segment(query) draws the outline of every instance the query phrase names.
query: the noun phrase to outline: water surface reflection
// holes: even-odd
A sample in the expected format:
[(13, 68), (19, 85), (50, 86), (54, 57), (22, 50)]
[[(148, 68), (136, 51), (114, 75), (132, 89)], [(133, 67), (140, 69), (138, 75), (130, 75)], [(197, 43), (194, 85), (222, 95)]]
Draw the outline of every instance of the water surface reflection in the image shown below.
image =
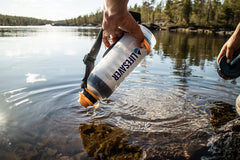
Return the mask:
[[(206, 149), (207, 140), (214, 132), (215, 127), (212, 115), (219, 102), (227, 104), (234, 110), (235, 99), (239, 93), (239, 80), (225, 81), (218, 76), (216, 70), (216, 58), (221, 47), (228, 37), (162, 32), (155, 32), (157, 43), (154, 49), (109, 98), (103, 101), (100, 107), (96, 109), (90, 107), (86, 109), (78, 103), (78, 94), (85, 67), (82, 61), (84, 55), (88, 53), (98, 33), (99, 28), (87, 27), (39, 27), (0, 27), (0, 69), (1, 73), (0, 84), (0, 159), (92, 159), (104, 156), (117, 156), (118, 154), (111, 155), (113, 149), (122, 148), (120, 155), (142, 157), (146, 159), (198, 159), (203, 155), (207, 154)], [(106, 48), (102, 46), (97, 61), (98, 63)], [(118, 135), (108, 138), (110, 131)], [(87, 143), (92, 142), (97, 138), (101, 143)], [(110, 147), (110, 143), (116, 144)]]

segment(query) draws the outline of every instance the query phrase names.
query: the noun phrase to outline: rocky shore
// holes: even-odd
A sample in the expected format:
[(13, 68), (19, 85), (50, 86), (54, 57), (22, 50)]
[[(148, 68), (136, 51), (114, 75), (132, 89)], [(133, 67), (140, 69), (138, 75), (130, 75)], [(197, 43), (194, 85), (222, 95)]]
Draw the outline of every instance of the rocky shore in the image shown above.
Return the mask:
[(160, 25), (162, 24), (158, 25), (153, 23), (149, 24), (142, 24), (151, 30), (157, 30), (173, 32), (193, 33), (204, 34), (208, 34), (225, 35), (232, 35), (234, 31), (234, 30), (227, 28), (210, 28), (196, 27), (198, 26), (192, 27), (193, 26), (188, 27), (180, 26), (174, 24)]
[(218, 159), (225, 160), (240, 160), (240, 118), (233, 106), (228, 104), (228, 103), (219, 102), (215, 102), (215, 103), (217, 107), (213, 108), (210, 109), (211, 115), (211, 117), (210, 122), (214, 129), (215, 133), (215, 134), (211, 136), (212, 137), (208, 139), (208, 143), (207, 145), (209, 154), (208, 156), (204, 156), (200, 159), (203, 160), (220, 160)]
[(82, 124), (79, 128), (84, 147), (89, 157), (93, 157), (96, 159), (142, 159), (147, 160), (156, 159), (154, 160), (169, 159), (194, 160), (240, 160), (240, 118), (235, 111), (234, 106), (224, 102), (213, 102), (215, 106), (210, 109), (210, 122), (214, 130), (213, 135), (203, 131), (184, 132), (178, 133), (174, 133), (134, 132), (127, 134), (123, 129), (106, 124)]
[[(169, 23), (162, 25), (164, 24), (159, 24), (159, 25), (154, 23), (148, 24), (143, 23), (142, 25), (143, 25), (152, 31), (159, 31), (157, 30), (163, 31), (176, 32), (185, 33), (189, 33), (206, 34), (212, 34), (224, 36), (229, 36), (233, 34), (234, 30), (235, 29), (227, 28), (223, 28), (225, 27), (219, 28), (213, 28), (215, 27), (210, 28), (195, 26), (180, 26), (173, 23)], [(103, 26), (100, 24), (90, 23), (88, 24), (84, 24), (81, 26), (90, 27), (99, 27)], [(55, 24), (56, 27), (59, 24)], [(61, 23), (60, 25), (62, 25)]]
[[(63, 160), (79, 160), (86, 159), (90, 160), (103, 159), (124, 159), (135, 160), (139, 159), (150, 160), (172, 159), (181, 160), (240, 160), (240, 118), (234, 111), (232, 106), (226, 103), (216, 102), (217, 107), (211, 110), (211, 123), (215, 130), (215, 134), (210, 134), (206, 132), (198, 130), (190, 132), (156, 132), (129, 132), (113, 125), (103, 123), (92, 123), (88, 124), (84, 123), (79, 125), (79, 131), (76, 132), (70, 129), (63, 130), (62, 127), (51, 128), (45, 133), (43, 137), (30, 134), (25, 134), (20, 141), (17, 141), (6, 139), (6, 141), (0, 143), (0, 159), (7, 159), (11, 160), (18, 159), (48, 159), (52, 160), (56, 159)], [(2, 148), (7, 145), (7, 148)], [(81, 138), (78, 137), (79, 133)]]
[(218, 130), (218, 134), (215, 135), (210, 138), (208, 143), (209, 149), (209, 153), (210, 151), (211, 155), (207, 157), (202, 157), (202, 160), (220, 160), (218, 159), (225, 160), (239, 160), (240, 158), (240, 117), (237, 118), (229, 122), (223, 126), (219, 129)]

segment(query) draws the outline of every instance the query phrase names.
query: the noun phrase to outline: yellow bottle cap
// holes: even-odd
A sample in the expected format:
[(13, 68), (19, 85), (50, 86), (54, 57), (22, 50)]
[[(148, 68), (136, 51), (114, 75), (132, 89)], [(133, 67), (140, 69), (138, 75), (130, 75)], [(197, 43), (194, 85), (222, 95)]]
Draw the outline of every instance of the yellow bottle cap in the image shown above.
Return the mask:
[(144, 39), (144, 44), (147, 50), (147, 54), (149, 54), (151, 50), (151, 49), (147, 41), (145, 40)]
[[(98, 97), (92, 93), (89, 89), (85, 88), (82, 94), (82, 92), (79, 92), (80, 96), (79, 101), (80, 104), (86, 108), (89, 106), (94, 106), (95, 108), (99, 107), (100, 103), (100, 101)], [(96, 105), (93, 104), (97, 101), (98, 101), (98, 104)]]

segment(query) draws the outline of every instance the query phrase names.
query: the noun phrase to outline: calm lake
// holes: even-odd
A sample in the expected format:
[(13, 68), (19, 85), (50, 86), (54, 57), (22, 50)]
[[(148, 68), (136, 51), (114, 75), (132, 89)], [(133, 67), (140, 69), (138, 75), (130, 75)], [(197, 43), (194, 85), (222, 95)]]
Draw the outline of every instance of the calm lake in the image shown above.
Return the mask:
[[(216, 71), (217, 66), (216, 62), (217, 56), (222, 46), (228, 38), (223, 36), (175, 33), (164, 31), (155, 32), (157, 43), (153, 50), (125, 80), (115, 92), (96, 109), (92, 107), (84, 108), (78, 102), (81, 80), (84, 76), (85, 66), (82, 61), (85, 54), (88, 53), (98, 33), (99, 28), (89, 27), (68, 27), (33, 26), (29, 27), (0, 27), (0, 130), (0, 159), (6, 160), (19, 159), (84, 159), (198, 159), (202, 156), (206, 156), (208, 139), (214, 134), (214, 129), (220, 126), (215, 125), (213, 115), (214, 109), (228, 107), (234, 111), (236, 98), (240, 92), (240, 79), (227, 81), (220, 78)], [(107, 47), (102, 46), (97, 60), (97, 64)]]

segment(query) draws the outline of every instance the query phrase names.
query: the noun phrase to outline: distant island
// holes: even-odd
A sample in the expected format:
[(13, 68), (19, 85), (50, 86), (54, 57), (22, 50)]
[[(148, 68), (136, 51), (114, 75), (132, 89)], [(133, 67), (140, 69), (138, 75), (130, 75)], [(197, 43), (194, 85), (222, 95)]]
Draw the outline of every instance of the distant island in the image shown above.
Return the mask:
[[(142, 24), (145, 24), (146, 26), (155, 27), (152, 29), (171, 29), (188, 28), (189, 32), (200, 28), (203, 29), (220, 30), (229, 31), (234, 29), (240, 21), (240, 1), (238, 0), (175, 0), (168, 0), (164, 1), (162, 0), (158, 3), (154, 0), (145, 0), (139, 5), (130, 6), (128, 10), (141, 13)], [(103, 11), (99, 10), (94, 13), (70, 19), (61, 20), (57, 21), (45, 20), (29, 17), (25, 17), (4, 15), (0, 14), (0, 26), (17, 26), (40, 25), (44, 25), (49, 24), (55, 26), (100, 26), (103, 18)]]

